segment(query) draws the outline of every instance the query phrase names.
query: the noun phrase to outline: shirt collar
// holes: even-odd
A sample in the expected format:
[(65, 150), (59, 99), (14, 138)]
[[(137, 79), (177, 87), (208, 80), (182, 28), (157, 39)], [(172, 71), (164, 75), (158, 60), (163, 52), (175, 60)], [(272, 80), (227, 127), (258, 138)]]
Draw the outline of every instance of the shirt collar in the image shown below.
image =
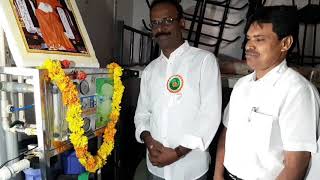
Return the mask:
[[(189, 41), (186, 41), (176, 49), (170, 54), (170, 57), (175, 57), (180, 55), (184, 53), (190, 46), (188, 42)], [(168, 60), (168, 58), (164, 55), (162, 49), (161, 52), (160, 57), (166, 59), (164, 60)]]
[(256, 80), (256, 71), (253, 72), (251, 77), (250, 80), (251, 81), (259, 83), (260, 82), (265, 82), (273, 84), (275, 84), (279, 78), (281, 74), (283, 74), (288, 68), (287, 63), (285, 58), (280, 64), (275, 67), (261, 78), (258, 80)]

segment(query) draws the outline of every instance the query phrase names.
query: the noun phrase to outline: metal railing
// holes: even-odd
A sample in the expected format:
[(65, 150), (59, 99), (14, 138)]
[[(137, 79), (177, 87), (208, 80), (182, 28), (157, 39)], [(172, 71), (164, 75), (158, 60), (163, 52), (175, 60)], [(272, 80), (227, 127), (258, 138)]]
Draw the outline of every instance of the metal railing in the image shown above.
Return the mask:
[(142, 66), (148, 64), (159, 55), (159, 48), (157, 44), (153, 41), (152, 37), (151, 32), (144, 32), (129, 26), (125, 25), (123, 21), (119, 21), (118, 24), (118, 50), (117, 56), (119, 64), (125, 67), (129, 67), (138, 65)]

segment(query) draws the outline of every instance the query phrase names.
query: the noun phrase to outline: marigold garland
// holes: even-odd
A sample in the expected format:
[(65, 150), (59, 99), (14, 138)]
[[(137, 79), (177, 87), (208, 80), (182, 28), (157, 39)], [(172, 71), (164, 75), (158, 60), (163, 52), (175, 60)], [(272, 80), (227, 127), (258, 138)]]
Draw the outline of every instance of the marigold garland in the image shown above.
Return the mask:
[(52, 82), (56, 84), (60, 90), (62, 94), (63, 102), (67, 107), (66, 119), (69, 125), (69, 128), (71, 132), (70, 139), (73, 145), (80, 163), (85, 167), (87, 171), (93, 173), (104, 166), (106, 163), (107, 158), (111, 153), (114, 147), (114, 138), (116, 131), (115, 127), (117, 122), (119, 118), (121, 108), (120, 105), (122, 97), (124, 91), (124, 87), (121, 80), (122, 73), (122, 69), (117, 63), (112, 63), (107, 66), (110, 76), (114, 81), (114, 91), (112, 99), (112, 110), (109, 116), (110, 120), (105, 129), (103, 137), (103, 142), (100, 148), (95, 156), (88, 152), (88, 138), (83, 134), (85, 133), (83, 128), (84, 122), (82, 116), (81, 117), (82, 112), (81, 105), (77, 89), (73, 83), (68, 76), (66, 76), (61, 66), (60, 62), (48, 59), (46, 60), (41, 68), (48, 70), (48, 75)]

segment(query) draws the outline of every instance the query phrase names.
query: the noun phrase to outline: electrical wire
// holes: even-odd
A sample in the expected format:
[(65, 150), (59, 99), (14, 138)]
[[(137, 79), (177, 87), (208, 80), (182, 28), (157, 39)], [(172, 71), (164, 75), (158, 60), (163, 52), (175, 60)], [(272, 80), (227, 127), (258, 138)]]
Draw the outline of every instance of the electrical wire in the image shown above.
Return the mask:
[(0, 166), (0, 169), (6, 165), (8, 163), (23, 156), (27, 153), (37, 148), (38, 146), (39, 145), (35, 146), (35, 147), (25, 151), (24, 152), (20, 154), (16, 157), (5, 162)]

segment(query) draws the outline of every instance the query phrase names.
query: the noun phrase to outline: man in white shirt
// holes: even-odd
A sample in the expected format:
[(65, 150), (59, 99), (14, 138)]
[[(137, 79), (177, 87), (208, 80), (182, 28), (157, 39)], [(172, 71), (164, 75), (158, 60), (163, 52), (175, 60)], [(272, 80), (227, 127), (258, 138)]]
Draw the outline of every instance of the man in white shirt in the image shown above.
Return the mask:
[(318, 152), (317, 141), (318, 134), (317, 129), (319, 121), (319, 96), (317, 90), (308, 80), (287, 66), (285, 58), (297, 39), (299, 25), (295, 7), (283, 6), (271, 6), (258, 9), (248, 21), (246, 51), (246, 57), (247, 63), (255, 72), (242, 78), (235, 85), (225, 112), (223, 122), (225, 127), (219, 138), (214, 179), (219, 180), (223, 179), (268, 180), (301, 180), (305, 177), (309, 163), (311, 154)]
[(140, 93), (135, 116), (136, 136), (137, 141), (146, 145), (147, 149), (147, 163), (149, 179), (184, 180), (206, 180), (206, 175), (210, 161), (210, 156), (207, 150), (217, 130), (221, 120), (221, 85), (220, 74), (217, 61), (214, 55), (210, 52), (189, 46), (188, 42), (183, 41), (182, 32), (185, 22), (182, 16), (182, 8), (176, 1), (170, 0), (156, 0), (151, 4), (150, 13), (150, 19), (153, 36), (161, 49), (161, 55), (147, 66), (144, 71), (141, 78)]

